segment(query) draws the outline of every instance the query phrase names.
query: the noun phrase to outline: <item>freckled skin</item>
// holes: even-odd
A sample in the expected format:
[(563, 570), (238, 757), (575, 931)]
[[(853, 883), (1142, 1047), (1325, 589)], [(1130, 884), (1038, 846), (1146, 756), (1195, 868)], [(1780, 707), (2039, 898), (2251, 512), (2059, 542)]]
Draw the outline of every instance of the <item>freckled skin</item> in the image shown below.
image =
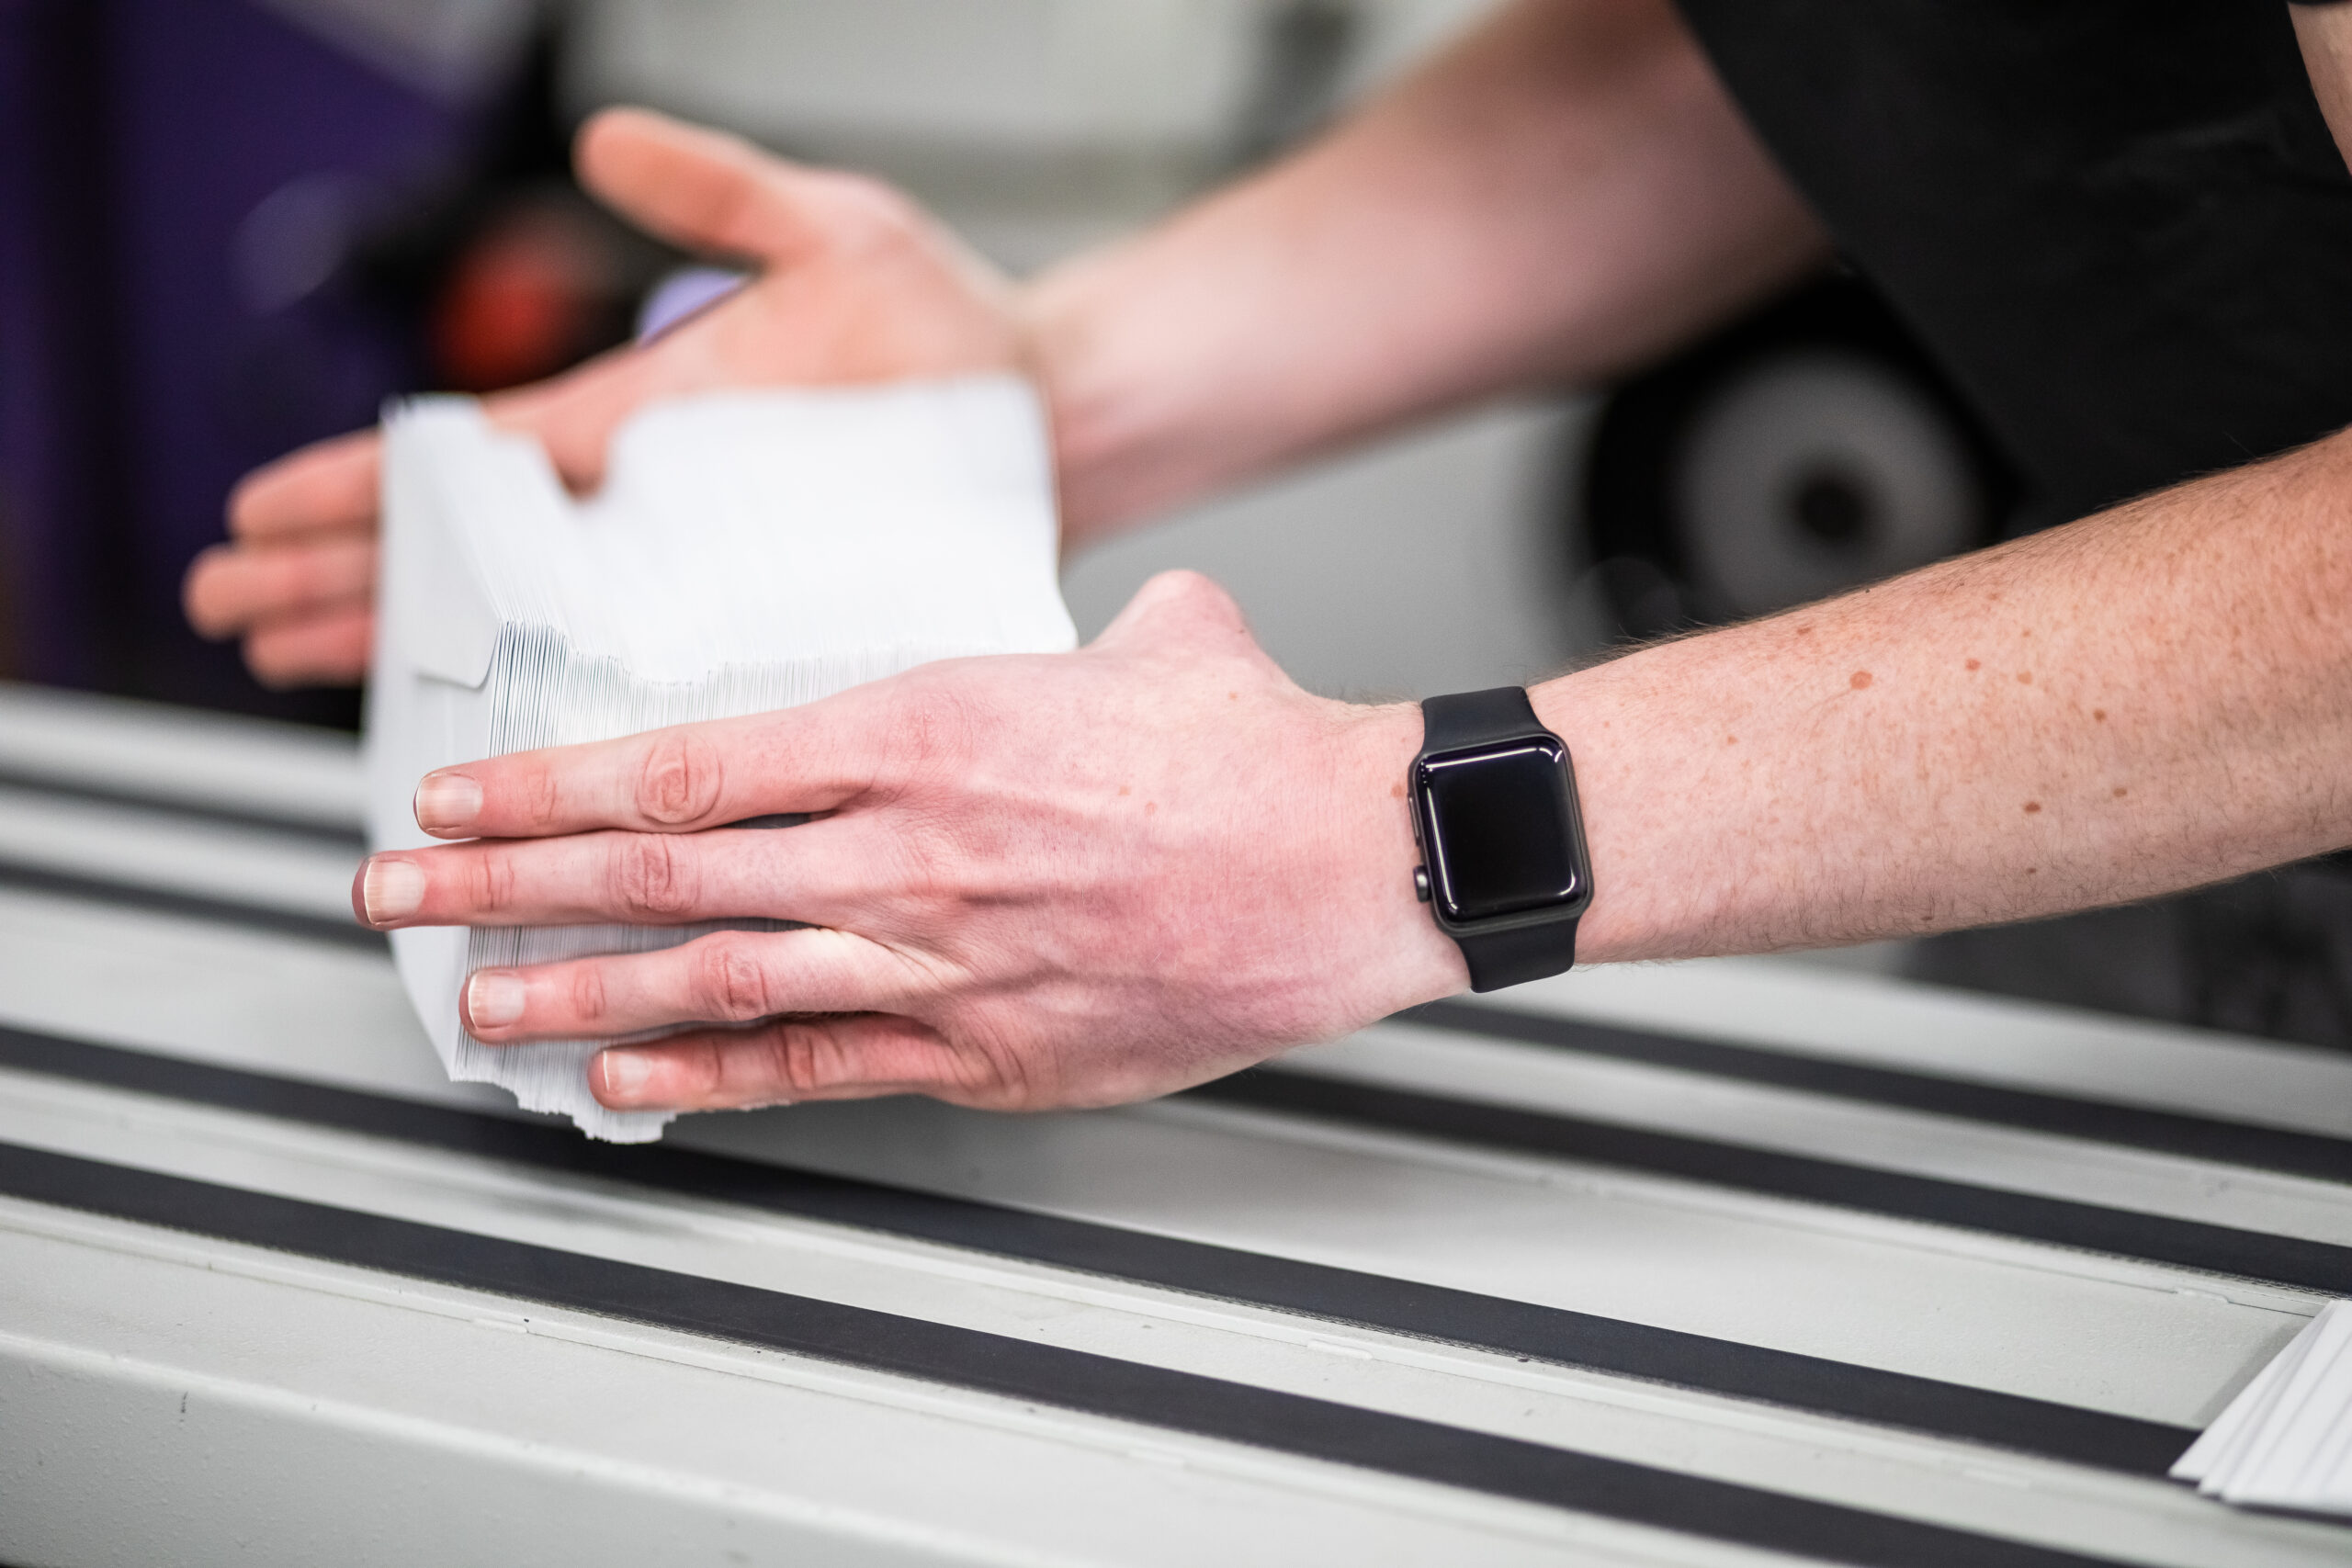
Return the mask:
[[(2342, 497), (2352, 494), (2352, 434), (1801, 610), (1640, 650), (1537, 691), (1536, 707), (1574, 750), (1600, 895), (1580, 930), (1580, 951), (1605, 957), (1666, 957), (1852, 941), (2018, 919), (2154, 896), (2352, 844), (2352, 532), (2340, 527)], [(1693, 771), (1674, 733), (1702, 724), (1739, 737), (1741, 766)], [(2111, 709), (2049, 700), (2077, 682), (2084, 690), (2134, 693), (2129, 725)], [(1871, 702), (1822, 704), (1822, 689), (1868, 670)], [(2027, 644), (2043, 668), (2009, 670), (1970, 649)], [(2062, 814), (2055, 803), (2096, 799), (2116, 810)], [(1995, 684), (1906, 677), (1983, 671)]]

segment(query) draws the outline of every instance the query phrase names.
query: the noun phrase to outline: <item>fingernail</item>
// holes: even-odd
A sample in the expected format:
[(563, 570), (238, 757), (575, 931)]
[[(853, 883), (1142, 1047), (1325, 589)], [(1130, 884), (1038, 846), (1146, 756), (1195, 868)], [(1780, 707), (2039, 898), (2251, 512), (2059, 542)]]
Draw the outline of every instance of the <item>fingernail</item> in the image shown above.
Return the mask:
[(379, 926), (408, 917), (422, 906), (427, 884), (424, 871), (411, 861), (390, 856), (373, 856), (363, 868), (360, 879), (360, 913), (365, 923)]
[(479, 782), (461, 773), (442, 771), (426, 775), (416, 789), (412, 807), (418, 826), (429, 831), (461, 829), (470, 825), (481, 813), (484, 795)]
[(608, 1048), (595, 1058), (599, 1078), (600, 1099), (609, 1105), (632, 1102), (638, 1099), (653, 1072), (652, 1060), (641, 1053)]
[(518, 976), (503, 971), (483, 970), (476, 972), (468, 981), (465, 995), (466, 1020), (476, 1032), (485, 1028), (502, 1028), (519, 1022), (525, 1010), (527, 987)]

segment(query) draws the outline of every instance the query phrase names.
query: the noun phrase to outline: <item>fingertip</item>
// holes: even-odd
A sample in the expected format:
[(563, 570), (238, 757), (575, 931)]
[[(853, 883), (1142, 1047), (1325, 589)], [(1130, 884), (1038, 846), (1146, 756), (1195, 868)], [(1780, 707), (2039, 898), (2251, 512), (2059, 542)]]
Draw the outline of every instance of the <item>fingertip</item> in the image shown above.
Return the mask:
[(511, 970), (481, 969), (470, 976), (460, 992), (460, 1019), (469, 1032), (479, 1035), (506, 1033), (522, 1022), (528, 1000), (528, 987), (522, 976)]
[(482, 784), (469, 774), (456, 770), (440, 770), (421, 779), (413, 797), (413, 815), (419, 828), (431, 834), (464, 837), (470, 833), (482, 810), (485, 797)]
[(611, 152), (628, 150), (632, 144), (650, 137), (657, 137), (665, 130), (681, 123), (650, 108), (634, 105), (617, 105), (599, 108), (583, 121), (573, 138), (574, 166), (584, 174), (594, 163)]
[(660, 1057), (654, 1053), (628, 1048), (608, 1048), (599, 1053), (591, 1062), (589, 1078), (593, 1097), (611, 1110), (644, 1109), (650, 1104), (649, 1092), (659, 1074)]
[(353, 885), (353, 911), (362, 924), (380, 931), (414, 914), (423, 905), (428, 886), (425, 870), (410, 858), (396, 854), (370, 855), (359, 867)]
[(232, 490), (225, 509), (231, 536), (249, 540), (318, 530), (368, 525), (376, 515), (380, 473), (380, 436), (371, 429), (334, 437), (306, 446), (245, 474)]
[(622, 204), (638, 196), (649, 176), (662, 172), (669, 161), (683, 152), (718, 155), (743, 144), (725, 133), (694, 125), (639, 106), (617, 106), (601, 110), (582, 124), (573, 141), (574, 169), (583, 185), (601, 198)]
[(375, 619), (371, 609), (365, 605), (257, 629), (246, 635), (243, 650), (247, 668), (258, 682), (275, 691), (311, 685), (354, 684), (366, 675), (372, 646)]
[(182, 611), (193, 630), (208, 640), (221, 641), (239, 629), (218, 602), (220, 573), (228, 567), (233, 547), (222, 543), (205, 547), (189, 563), (181, 586)]

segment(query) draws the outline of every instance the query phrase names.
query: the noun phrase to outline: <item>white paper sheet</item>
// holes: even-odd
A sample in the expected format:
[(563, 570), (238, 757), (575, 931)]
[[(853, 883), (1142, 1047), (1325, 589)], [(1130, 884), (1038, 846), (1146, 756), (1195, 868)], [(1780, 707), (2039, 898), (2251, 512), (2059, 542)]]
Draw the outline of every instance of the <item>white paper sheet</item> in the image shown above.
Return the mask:
[[(426, 771), (486, 756), (797, 705), (941, 657), (1070, 649), (1076, 636), (1058, 593), (1051, 467), (1041, 411), (1024, 381), (992, 377), (855, 389), (716, 393), (648, 407), (615, 433), (604, 491), (585, 502), (568, 495), (535, 441), (493, 431), (470, 399), (421, 399), (388, 419), (384, 481), (384, 560), (365, 746), (371, 846), (403, 850), (429, 842), (411, 815), (413, 790)], [(607, 1111), (586, 1090), (587, 1042), (484, 1046), (458, 1024), (458, 990), (474, 967), (669, 946), (718, 927), (416, 930), (395, 932), (391, 945), (404, 984), (453, 1079), (502, 1084), (527, 1109), (566, 1113), (592, 1135), (625, 1142), (658, 1138), (667, 1115)]]
[(2172, 1468), (2173, 1478), (2197, 1484), (2201, 1493), (2240, 1506), (2352, 1515), (2352, 1302), (2330, 1302), (2249, 1383)]

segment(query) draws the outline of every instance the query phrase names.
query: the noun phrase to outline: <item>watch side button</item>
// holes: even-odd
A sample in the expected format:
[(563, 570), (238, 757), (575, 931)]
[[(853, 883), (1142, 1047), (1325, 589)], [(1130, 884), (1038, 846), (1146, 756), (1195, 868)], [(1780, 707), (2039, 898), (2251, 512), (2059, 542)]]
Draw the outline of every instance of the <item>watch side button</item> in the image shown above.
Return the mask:
[(1428, 872), (1425, 866), (1417, 865), (1412, 873), (1417, 900), (1426, 903), (1431, 899), (1431, 891)]

